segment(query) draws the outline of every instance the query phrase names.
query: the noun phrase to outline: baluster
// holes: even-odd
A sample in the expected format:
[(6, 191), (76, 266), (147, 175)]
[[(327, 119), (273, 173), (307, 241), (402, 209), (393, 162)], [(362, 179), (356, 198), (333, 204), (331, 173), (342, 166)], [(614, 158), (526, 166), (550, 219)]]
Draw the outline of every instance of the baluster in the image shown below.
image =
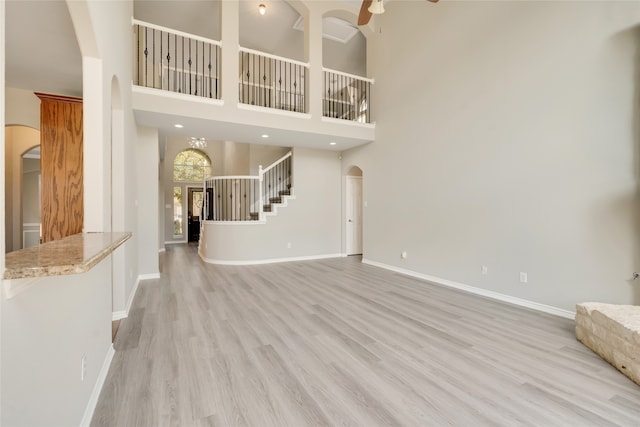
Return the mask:
[(140, 33), (140, 25), (136, 23), (136, 29), (137, 29), (136, 33), (137, 43), (137, 49), (136, 51), (137, 61), (136, 85), (140, 85)]
[(219, 78), (220, 74), (218, 66), (218, 58), (219, 46), (216, 45), (215, 49), (216, 61), (215, 70), (216, 68), (215, 77), (215, 81), (216, 87), (215, 89), (216, 99), (219, 99), (218, 90), (218, 86)]
[(278, 108), (283, 109), (282, 88), (282, 61), (278, 61), (279, 74), (278, 83), (278, 96), (277, 100), (279, 104)]
[(153, 78), (152, 79), (153, 86), (151, 87), (155, 88), (155, 74), (156, 76), (155, 69), (155, 42), (155, 35), (156, 31), (154, 29), (152, 32), (152, 51), (153, 49), (152, 56), (152, 65), (153, 69), (152, 70), (152, 74)]
[(167, 84), (167, 90), (171, 91), (170, 82), (170, 62), (171, 58), (170, 53), (170, 33), (167, 33)]
[(148, 30), (145, 26), (145, 51), (144, 49), (145, 60), (144, 69), (145, 67), (144, 86), (148, 88)]
[(202, 62), (201, 60), (202, 66), (201, 89), (201, 96), (206, 97), (205, 80), (205, 75), (206, 77), (205, 70), (205, 44), (203, 41), (202, 56)]
[(298, 65), (296, 64), (293, 68), (293, 111), (298, 111), (297, 108), (297, 83)]
[(212, 98), (212, 87), (211, 72), (212, 68), (211, 59), (212, 55), (211, 54), (211, 45), (209, 45), (209, 62), (208, 66), (209, 74), (209, 98)]
[(191, 67), (192, 63), (191, 56), (191, 49), (192, 43), (190, 39), (189, 42), (189, 51), (188, 60), (189, 70), (188, 74), (189, 84), (189, 94), (192, 94), (192, 86)]
[(292, 111), (293, 102), (292, 97), (293, 90), (292, 88), (293, 78), (293, 74), (292, 65), (293, 64), (289, 63), (289, 71), (288, 76), (289, 86), (288, 95), (289, 111)]
[(195, 90), (194, 95), (198, 96), (198, 81), (197, 77), (198, 69), (198, 42), (196, 39), (195, 44), (195, 72), (193, 76)]

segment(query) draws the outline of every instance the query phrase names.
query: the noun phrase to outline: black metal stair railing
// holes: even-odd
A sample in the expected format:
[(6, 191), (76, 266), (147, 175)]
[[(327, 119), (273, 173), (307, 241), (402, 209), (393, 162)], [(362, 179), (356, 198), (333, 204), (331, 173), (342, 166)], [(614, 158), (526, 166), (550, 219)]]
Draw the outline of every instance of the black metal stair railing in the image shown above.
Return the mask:
[(273, 204), (281, 204), (286, 196), (290, 196), (292, 189), (292, 153), (290, 152), (266, 168), (259, 167), (258, 176), (223, 176), (206, 178), (204, 182), (205, 197), (203, 207), (203, 218), (207, 221), (253, 221), (264, 220), (264, 212), (272, 212)]
[(292, 181), (291, 158), (291, 153), (289, 153), (270, 166), (261, 171), (262, 179), (261, 178), (264, 204), (263, 208), (270, 210), (272, 204), (282, 203), (283, 197), (291, 195)]
[(157, 89), (214, 99), (220, 99), (221, 92), (220, 79), (221, 53), (221, 42), (155, 25), (134, 19), (133, 23), (134, 37), (134, 84), (144, 87)]

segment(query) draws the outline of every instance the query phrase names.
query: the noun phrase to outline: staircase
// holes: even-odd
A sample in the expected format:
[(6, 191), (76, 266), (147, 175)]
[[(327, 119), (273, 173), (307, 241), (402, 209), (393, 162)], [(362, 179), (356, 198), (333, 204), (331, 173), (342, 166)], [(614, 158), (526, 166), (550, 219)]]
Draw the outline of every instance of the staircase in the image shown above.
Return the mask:
[(205, 179), (204, 186), (205, 190), (204, 217), (206, 221), (229, 222), (239, 222), (266, 221), (266, 216), (276, 214), (278, 206), (286, 206), (287, 200), (292, 197), (292, 153), (290, 152), (266, 168), (259, 167), (258, 176), (229, 176), (213, 177)]

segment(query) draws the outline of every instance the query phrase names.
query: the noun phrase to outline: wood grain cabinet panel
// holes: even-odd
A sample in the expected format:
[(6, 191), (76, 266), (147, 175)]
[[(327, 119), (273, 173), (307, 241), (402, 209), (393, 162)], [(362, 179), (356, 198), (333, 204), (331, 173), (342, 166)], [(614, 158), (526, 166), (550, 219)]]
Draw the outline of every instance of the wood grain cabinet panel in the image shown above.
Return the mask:
[(83, 224), (83, 112), (82, 99), (39, 93), (35, 93), (41, 99), (41, 165), (42, 187), (42, 231), (43, 243), (82, 232)]

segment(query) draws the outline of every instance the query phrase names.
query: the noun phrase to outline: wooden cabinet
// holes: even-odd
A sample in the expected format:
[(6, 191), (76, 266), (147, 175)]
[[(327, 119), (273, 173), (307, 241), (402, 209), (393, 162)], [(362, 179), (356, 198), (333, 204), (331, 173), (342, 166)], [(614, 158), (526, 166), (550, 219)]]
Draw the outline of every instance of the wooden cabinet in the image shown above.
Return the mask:
[(42, 235), (43, 243), (82, 232), (83, 224), (83, 112), (82, 99), (39, 93), (35, 93), (41, 99), (41, 165), (42, 187)]

